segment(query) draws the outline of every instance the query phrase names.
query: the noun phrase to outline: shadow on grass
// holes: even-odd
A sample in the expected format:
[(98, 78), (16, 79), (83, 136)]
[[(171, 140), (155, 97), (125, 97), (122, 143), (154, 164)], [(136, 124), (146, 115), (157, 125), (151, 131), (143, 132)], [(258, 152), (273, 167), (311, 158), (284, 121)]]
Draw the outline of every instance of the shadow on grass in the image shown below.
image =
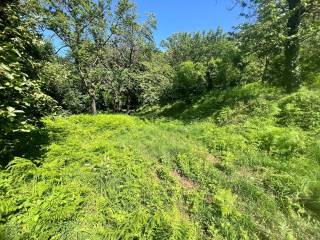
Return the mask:
[(247, 105), (254, 101), (259, 97), (265, 98), (271, 100), (280, 95), (280, 89), (273, 88), (259, 83), (256, 83), (243, 86), (240, 86), (223, 90), (215, 90), (193, 98), (188, 101), (178, 101), (166, 104), (160, 106), (160, 111), (154, 113), (152, 109), (140, 115), (140, 117), (149, 118), (166, 118), (174, 120), (179, 120), (187, 123), (204, 119), (213, 116), (218, 113), (226, 107), (236, 109), (240, 104)]
[(304, 206), (313, 216), (319, 220), (320, 220), (320, 183), (318, 182), (312, 185), (310, 189), (309, 196), (305, 197), (301, 202)]
[(32, 161), (40, 160), (47, 152), (47, 148), (52, 142), (61, 141), (65, 135), (63, 129), (44, 126), (33, 130), (30, 132), (21, 133), (17, 133), (13, 134), (5, 139), (0, 139), (0, 145), (1, 149), (0, 154), (0, 167), (5, 168), (8, 164), (8, 163), (16, 157), (26, 158)]

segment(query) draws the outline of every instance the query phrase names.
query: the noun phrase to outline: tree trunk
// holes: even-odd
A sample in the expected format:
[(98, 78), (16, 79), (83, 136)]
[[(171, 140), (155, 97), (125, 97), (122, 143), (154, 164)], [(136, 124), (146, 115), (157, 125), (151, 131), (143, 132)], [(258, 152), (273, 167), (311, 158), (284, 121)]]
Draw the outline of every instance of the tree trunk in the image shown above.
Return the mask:
[(285, 65), (284, 78), (283, 82), (288, 91), (291, 91), (298, 87), (299, 87), (300, 83), (299, 64), (298, 60), (299, 56), (299, 50), (300, 46), (299, 41), (299, 37), (297, 36), (301, 22), (301, 16), (302, 12), (301, 5), (301, 0), (287, 0), (288, 5), (290, 13), (287, 23), (287, 39), (285, 45), (285, 53), (284, 51), (285, 59)]
[(213, 80), (212, 76), (208, 70), (206, 73), (207, 86), (207, 90), (211, 91), (212, 89), (213, 91)]
[(96, 98), (93, 94), (91, 97), (91, 102), (92, 100), (91, 105), (91, 110), (93, 115), (96, 115), (97, 114), (96, 103)]

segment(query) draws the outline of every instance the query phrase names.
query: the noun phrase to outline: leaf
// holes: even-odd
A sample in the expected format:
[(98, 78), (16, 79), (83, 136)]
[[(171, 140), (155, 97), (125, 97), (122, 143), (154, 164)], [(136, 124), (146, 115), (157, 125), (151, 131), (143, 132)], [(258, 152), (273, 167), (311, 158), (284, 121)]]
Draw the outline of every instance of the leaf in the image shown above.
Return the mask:
[(22, 56), (18, 50), (16, 49), (12, 49), (12, 51), (14, 51), (20, 58)]
[(8, 106), (7, 108), (8, 112), (14, 112), (15, 110), (15, 108)]

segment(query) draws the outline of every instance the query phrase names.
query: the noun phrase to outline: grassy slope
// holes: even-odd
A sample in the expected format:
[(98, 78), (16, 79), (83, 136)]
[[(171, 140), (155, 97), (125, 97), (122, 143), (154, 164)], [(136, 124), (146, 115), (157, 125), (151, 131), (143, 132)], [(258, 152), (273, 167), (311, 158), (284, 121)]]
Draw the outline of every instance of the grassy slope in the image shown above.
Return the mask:
[(305, 90), (287, 97), (277, 90), (254, 84), (243, 87), (221, 93), (211, 93), (189, 104), (177, 103), (173, 105), (145, 110), (140, 116), (110, 115), (60, 117), (54, 120), (46, 120), (51, 143), (47, 148), (47, 153), (40, 158), (40, 168), (27, 159), (16, 158), (6, 171), (0, 172), (2, 238), (8, 239), (239, 239), (320, 239), (320, 219), (320, 169), (319, 128), (317, 121), (320, 112), (316, 105), (308, 109), (303, 104), (309, 105), (317, 99), (318, 92)]

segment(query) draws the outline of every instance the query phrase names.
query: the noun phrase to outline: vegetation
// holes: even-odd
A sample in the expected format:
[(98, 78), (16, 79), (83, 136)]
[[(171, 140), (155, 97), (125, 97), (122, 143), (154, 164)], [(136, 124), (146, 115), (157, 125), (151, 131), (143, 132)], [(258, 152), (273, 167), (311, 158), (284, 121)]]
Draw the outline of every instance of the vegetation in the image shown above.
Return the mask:
[[(285, 112), (289, 103), (298, 108), (299, 104), (295, 95), (307, 96), (315, 92), (305, 89), (291, 95), (287, 95), (269, 87), (254, 83), (232, 90), (213, 92), (177, 109), (176, 104), (152, 110), (152, 115), (147, 115), (147, 110), (139, 117), (120, 115), (100, 115), (96, 116), (82, 115), (45, 120), (50, 140), (46, 153), (35, 162), (22, 158), (16, 158), (1, 175), (3, 232), (8, 238), (29, 239), (46, 239), (52, 237), (59, 239), (253, 239), (319, 239), (320, 200), (318, 195), (320, 175), (319, 127), (312, 130), (296, 127), (301, 119), (292, 117), (292, 112)], [(278, 125), (288, 119), (295, 120), (294, 124)], [(311, 128), (312, 116), (303, 123)], [(308, 115), (314, 110), (305, 108), (303, 114)]]
[[(237, 0), (243, 8), (242, 14), (248, 21), (231, 33), (224, 33), (222, 29), (193, 33), (177, 33), (162, 42), (162, 50), (157, 49), (153, 39), (156, 20), (152, 14), (143, 23), (139, 20), (134, 3), (128, 0), (70, 1), (46, 0), (16, 1), (1, 1), (0, 9), (0, 239), (239, 239), (320, 239), (320, 35), (319, 2), (309, 0), (267, 1)], [(62, 42), (61, 46), (56, 46), (45, 37), (49, 33)], [(59, 53), (65, 47), (65, 54)]]
[(39, 38), (32, 32), (25, 30), (33, 26), (28, 22), (24, 22), (17, 16), (20, 11), (15, 4), (5, 1), (0, 4), (0, 44), (1, 42), (0, 51), (0, 84), (0, 97), (1, 101), (0, 106), (0, 129), (1, 133), (0, 142), (0, 162), (6, 164), (11, 156), (14, 149), (17, 144), (21, 144), (19, 140), (20, 135), (31, 130), (33, 126), (39, 124), (40, 118), (51, 112), (48, 108), (54, 105), (54, 100), (41, 91), (39, 80), (37, 76), (41, 63), (41, 55), (45, 52)]

